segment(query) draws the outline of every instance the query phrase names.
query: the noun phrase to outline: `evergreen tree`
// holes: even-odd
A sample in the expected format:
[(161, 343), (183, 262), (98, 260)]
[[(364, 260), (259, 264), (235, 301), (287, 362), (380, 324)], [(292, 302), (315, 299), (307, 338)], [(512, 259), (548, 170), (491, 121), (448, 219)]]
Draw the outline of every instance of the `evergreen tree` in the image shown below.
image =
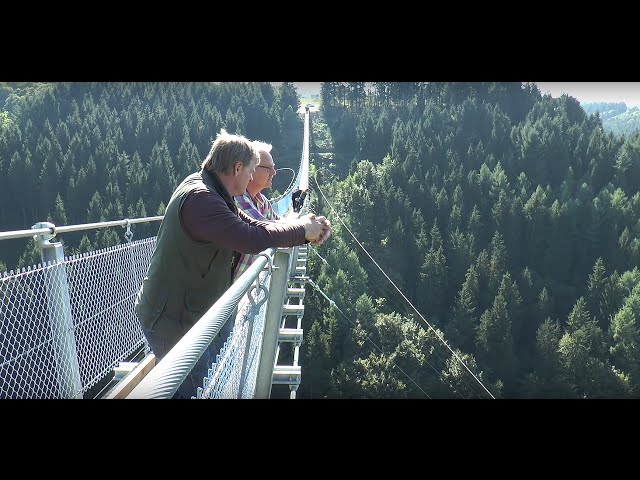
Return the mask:
[(572, 398), (575, 393), (562, 381), (565, 377), (559, 350), (559, 346), (562, 335), (561, 329), (557, 322), (548, 317), (540, 325), (537, 331), (533, 361), (534, 374), (527, 376), (524, 392), (526, 396), (537, 398)]
[(609, 319), (605, 317), (606, 313), (603, 308), (604, 298), (607, 281), (604, 263), (601, 257), (599, 257), (593, 267), (593, 271), (588, 278), (588, 290), (586, 298), (586, 306), (590, 314), (596, 321), (600, 327), (606, 329), (609, 323)]
[(515, 354), (514, 343), (511, 328), (512, 320), (509, 316), (507, 301), (502, 294), (497, 294), (494, 300), (493, 306), (481, 315), (476, 335), (476, 343), (478, 355), (482, 365), (486, 365), (488, 371), (494, 374), (495, 380), (499, 379), (503, 381), (506, 389), (504, 393), (510, 393), (514, 386), (515, 374), (517, 370), (517, 358)]
[(627, 298), (623, 306), (616, 314), (613, 318), (611, 324), (611, 329), (613, 340), (613, 345), (610, 350), (614, 360), (614, 364), (630, 375), (631, 379), (631, 394), (635, 397), (640, 390), (640, 285), (637, 284), (631, 293)]
[(448, 339), (462, 351), (471, 353), (475, 351), (475, 332), (478, 322), (478, 277), (474, 265), (470, 265), (466, 275), (465, 281), (457, 296), (453, 311), (453, 316), (445, 331)]
[(17, 268), (22, 268), (30, 266), (37, 265), (42, 263), (41, 251), (37, 241), (32, 238), (29, 241), (27, 246), (22, 254), (19, 258), (17, 264)]
[(48, 216), (47, 222), (48, 221), (58, 226), (62, 226), (67, 225), (67, 218), (64, 206), (64, 203), (59, 193), (56, 196), (54, 212)]

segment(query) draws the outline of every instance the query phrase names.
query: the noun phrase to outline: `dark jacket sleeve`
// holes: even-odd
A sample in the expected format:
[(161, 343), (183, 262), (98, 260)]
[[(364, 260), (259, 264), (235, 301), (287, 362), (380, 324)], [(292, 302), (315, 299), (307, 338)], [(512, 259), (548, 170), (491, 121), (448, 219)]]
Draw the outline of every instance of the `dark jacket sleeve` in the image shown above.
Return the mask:
[(202, 242), (211, 242), (222, 247), (232, 249), (242, 253), (256, 254), (270, 247), (289, 247), (305, 244), (305, 233), (303, 225), (257, 221), (240, 211), (236, 215), (219, 194), (206, 190), (196, 190), (187, 196), (182, 206), (180, 213), (182, 227), (192, 240)]

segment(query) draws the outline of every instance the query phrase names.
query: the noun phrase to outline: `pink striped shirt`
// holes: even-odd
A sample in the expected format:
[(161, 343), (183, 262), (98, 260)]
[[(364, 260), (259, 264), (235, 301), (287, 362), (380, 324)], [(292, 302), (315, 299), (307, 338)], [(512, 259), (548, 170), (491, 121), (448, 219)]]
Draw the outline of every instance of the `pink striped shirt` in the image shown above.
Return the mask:
[[(249, 192), (245, 191), (244, 195), (238, 195), (233, 198), (238, 208), (242, 210), (251, 217), (256, 220), (261, 220), (274, 221), (281, 218), (273, 209), (270, 200), (265, 197), (261, 192), (257, 193), (255, 199), (250, 196)], [(238, 278), (253, 262), (257, 256), (249, 254), (242, 254), (237, 265), (234, 275), (234, 280)]]

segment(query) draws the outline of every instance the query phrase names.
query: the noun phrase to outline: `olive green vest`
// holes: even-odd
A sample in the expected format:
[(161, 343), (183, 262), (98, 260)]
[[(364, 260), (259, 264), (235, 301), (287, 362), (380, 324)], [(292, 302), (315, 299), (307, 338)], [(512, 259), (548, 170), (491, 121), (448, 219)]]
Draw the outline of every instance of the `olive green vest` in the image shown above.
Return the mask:
[(135, 302), (136, 312), (144, 330), (153, 330), (161, 315), (166, 319), (161, 323), (162, 333), (174, 344), (184, 335), (231, 285), (234, 255), (234, 250), (218, 246), (212, 242), (202, 242), (191, 240), (181, 227), (179, 213), (181, 207), (190, 192), (204, 184), (208, 189), (221, 195), (233, 212), (237, 215), (237, 208), (229, 194), (216, 175), (206, 171), (202, 171), (188, 176), (175, 190), (167, 206), (163, 220), (158, 231), (156, 247), (153, 253), (148, 270)]

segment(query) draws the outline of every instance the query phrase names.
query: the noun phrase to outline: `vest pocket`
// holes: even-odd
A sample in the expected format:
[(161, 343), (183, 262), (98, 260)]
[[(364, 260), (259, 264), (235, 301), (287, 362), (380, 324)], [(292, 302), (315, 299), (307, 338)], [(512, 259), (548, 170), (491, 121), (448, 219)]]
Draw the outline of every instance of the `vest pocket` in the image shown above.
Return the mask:
[(186, 291), (184, 295), (184, 304), (185, 310), (191, 314), (202, 314), (214, 303), (210, 292), (201, 292), (197, 293)]
[(135, 305), (136, 313), (144, 330), (152, 331), (160, 316), (163, 312), (165, 308), (167, 300), (167, 296), (165, 295), (161, 297), (160, 301), (153, 305), (152, 305), (143, 292), (139, 297)]
[(216, 248), (211, 258), (207, 261), (202, 263), (200, 273), (201, 279), (205, 279), (209, 275), (212, 270), (215, 270), (216, 259), (219, 255), (220, 249)]

